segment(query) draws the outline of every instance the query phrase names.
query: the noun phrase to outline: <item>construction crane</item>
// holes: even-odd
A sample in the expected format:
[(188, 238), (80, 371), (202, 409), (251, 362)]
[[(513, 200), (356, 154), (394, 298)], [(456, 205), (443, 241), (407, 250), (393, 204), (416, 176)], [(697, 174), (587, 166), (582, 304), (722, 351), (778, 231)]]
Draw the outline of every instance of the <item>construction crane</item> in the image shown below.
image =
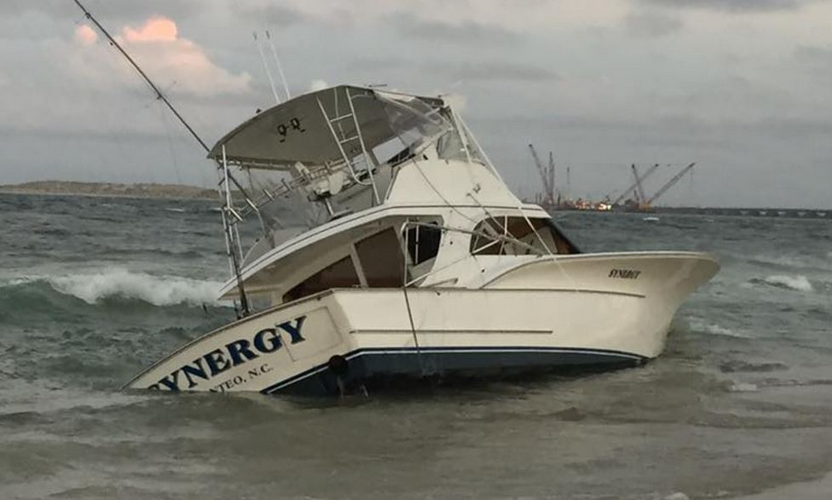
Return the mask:
[(633, 175), (635, 180), (635, 184), (637, 188), (636, 192), (637, 200), (636, 198), (637, 203), (642, 203), (646, 200), (646, 196), (644, 192), (638, 172), (637, 168), (634, 163), (631, 166)]
[(533, 145), (529, 143), (529, 148), (535, 164), (543, 182), (544, 192), (544, 196), (542, 202), (544, 205), (554, 206), (555, 202), (554, 189), (554, 173), (553, 162), (550, 162), (549, 173), (543, 165)]
[(633, 166), (634, 174), (636, 174), (637, 183), (636, 181), (631, 185), (624, 191), (621, 194), (616, 200), (612, 202), (612, 205), (617, 205), (633, 192), (634, 190), (638, 188), (639, 184), (645, 180), (657, 170), (660, 164), (656, 164), (648, 170), (645, 174), (639, 177), (636, 170), (634, 164)]
[(687, 173), (694, 167), (696, 163), (695, 162), (690, 164), (678, 173), (669, 181), (656, 192), (650, 199), (646, 201), (645, 205), (648, 207), (674, 185)]
[(548, 172), (549, 184), (551, 191), (551, 195), (554, 201), (555, 194), (557, 194), (557, 202), (559, 205), (561, 196), (557, 189), (555, 187), (555, 164), (552, 150), (549, 153), (549, 168)]

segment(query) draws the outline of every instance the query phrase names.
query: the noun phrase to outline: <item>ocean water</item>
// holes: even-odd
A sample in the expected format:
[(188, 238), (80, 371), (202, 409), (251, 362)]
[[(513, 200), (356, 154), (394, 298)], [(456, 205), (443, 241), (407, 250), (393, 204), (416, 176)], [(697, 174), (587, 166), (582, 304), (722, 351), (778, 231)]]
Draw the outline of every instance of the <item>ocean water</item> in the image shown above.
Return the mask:
[(208, 202), (0, 195), (0, 499), (335, 498), (556, 498), (561, 499), (832, 498), (832, 221), (671, 215), (650, 222), (635, 214), (556, 214), (556, 218), (585, 251), (671, 249), (712, 251), (722, 260), (722, 272), (680, 308), (664, 355), (643, 367), (581, 377), (539, 379), (321, 401), (247, 395), (173, 395), (124, 392), (119, 388), (141, 369), (187, 341), (234, 318), (233, 310), (216, 302), (214, 293), (227, 272), (218, 214)]

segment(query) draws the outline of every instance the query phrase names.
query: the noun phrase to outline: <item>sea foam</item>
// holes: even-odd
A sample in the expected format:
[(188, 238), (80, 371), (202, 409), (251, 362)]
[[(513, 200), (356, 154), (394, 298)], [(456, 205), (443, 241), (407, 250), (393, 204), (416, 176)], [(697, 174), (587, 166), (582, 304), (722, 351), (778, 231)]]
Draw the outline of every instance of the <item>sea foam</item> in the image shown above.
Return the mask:
[(158, 276), (121, 269), (111, 269), (97, 273), (42, 277), (31, 281), (43, 280), (58, 292), (76, 297), (90, 304), (95, 304), (107, 298), (119, 298), (140, 300), (158, 306), (167, 306), (181, 304), (199, 305), (217, 303), (217, 294), (223, 283), (172, 276)]
[(691, 318), (689, 322), (691, 328), (697, 331), (702, 331), (714, 335), (715, 335), (747, 339), (751, 337), (746, 334), (738, 332), (722, 326), (716, 323), (706, 321), (700, 318)]
[(756, 281), (772, 286), (793, 290), (807, 292), (813, 291), (813, 286), (806, 276), (800, 275), (796, 275), (792, 276), (788, 275), (772, 275)]

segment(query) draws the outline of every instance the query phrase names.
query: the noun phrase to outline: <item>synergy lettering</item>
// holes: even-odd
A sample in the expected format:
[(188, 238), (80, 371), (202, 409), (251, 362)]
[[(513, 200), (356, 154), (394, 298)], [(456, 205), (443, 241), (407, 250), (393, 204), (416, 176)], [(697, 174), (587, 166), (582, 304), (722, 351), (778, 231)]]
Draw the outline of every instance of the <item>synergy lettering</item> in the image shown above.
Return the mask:
[(222, 348), (216, 349), (179, 368), (149, 387), (149, 389), (176, 391), (195, 387), (200, 379), (207, 381), (219, 374), (258, 358), (261, 355), (276, 352), (284, 346), (278, 330), (283, 330), (289, 335), (291, 344), (297, 344), (305, 340), (301, 333), (306, 316), (291, 321), (277, 324), (275, 328), (269, 328), (258, 331), (251, 339), (240, 339), (227, 344)]

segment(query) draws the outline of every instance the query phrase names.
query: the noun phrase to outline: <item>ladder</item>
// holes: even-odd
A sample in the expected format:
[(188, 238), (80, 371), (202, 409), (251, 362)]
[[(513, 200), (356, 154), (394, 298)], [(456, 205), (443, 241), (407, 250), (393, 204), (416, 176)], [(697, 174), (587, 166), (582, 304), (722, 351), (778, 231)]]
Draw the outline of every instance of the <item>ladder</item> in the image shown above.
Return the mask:
[[(325, 109), (320, 99), (316, 99), (320, 110), (328, 126), (334, 141), (335, 141), (344, 161), (348, 167), (353, 180), (358, 184), (366, 186), (372, 186), (376, 205), (381, 203), (373, 175), (372, 166), (368, 159), (368, 155), (353, 102), (353, 97), (350, 92), (350, 88), (344, 89), (349, 107), (349, 112), (342, 115), (330, 118)], [(362, 152), (361, 156), (363, 160), (363, 171), (369, 174), (369, 183), (362, 181), (357, 173), (357, 166), (354, 160), (358, 155), (351, 158), (346, 152), (344, 145), (354, 141), (358, 141)], [(348, 136), (344, 133), (340, 125), (343, 121), (351, 118), (354, 129), (354, 135)], [(333, 89), (334, 100), (337, 108), (338, 96), (338, 88)], [(335, 125), (339, 125), (342, 133), (340, 138), (335, 129)]]

